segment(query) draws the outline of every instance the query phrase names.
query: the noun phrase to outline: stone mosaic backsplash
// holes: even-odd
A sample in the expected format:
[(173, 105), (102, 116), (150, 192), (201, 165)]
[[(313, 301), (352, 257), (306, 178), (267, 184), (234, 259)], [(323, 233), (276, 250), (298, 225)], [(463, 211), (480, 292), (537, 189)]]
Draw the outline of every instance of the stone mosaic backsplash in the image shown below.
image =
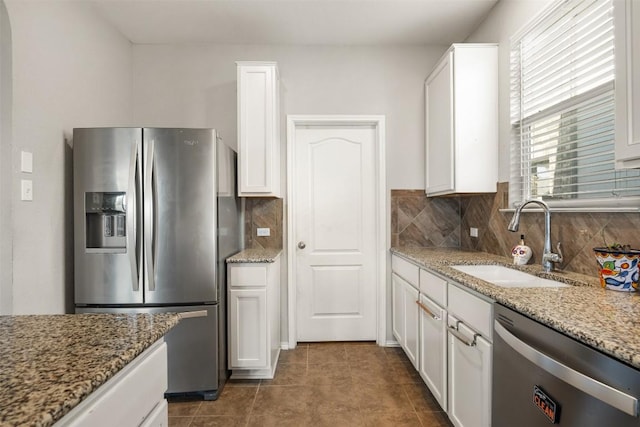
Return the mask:
[[(500, 212), (499, 209), (508, 207), (508, 183), (498, 183), (498, 192), (490, 194), (436, 198), (427, 198), (423, 190), (391, 190), (391, 246), (420, 247), (455, 247), (492, 253), (510, 258), (511, 248), (519, 242), (520, 235), (524, 233), (526, 244), (532, 248), (533, 255), (529, 263), (540, 263), (544, 237), (544, 215), (540, 212), (522, 212), (519, 231), (512, 233), (506, 229), (512, 216), (510, 212)], [(634, 248), (640, 248), (640, 213), (600, 213), (596, 212), (564, 213), (553, 212), (551, 216), (551, 237), (554, 248), (558, 241), (562, 242), (564, 261), (559, 267), (565, 270), (594, 276), (599, 271), (591, 248), (616, 242), (629, 244)], [(470, 227), (478, 228), (478, 238), (473, 238), (468, 235)]]

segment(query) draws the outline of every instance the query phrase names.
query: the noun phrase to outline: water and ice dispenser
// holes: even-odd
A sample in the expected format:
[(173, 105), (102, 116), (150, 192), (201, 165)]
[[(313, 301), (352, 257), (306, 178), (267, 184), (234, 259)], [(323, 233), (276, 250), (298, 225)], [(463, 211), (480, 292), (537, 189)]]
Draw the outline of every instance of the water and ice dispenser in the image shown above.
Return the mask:
[(107, 252), (126, 252), (126, 192), (86, 192), (85, 197), (86, 235), (86, 248), (98, 251), (101, 249)]

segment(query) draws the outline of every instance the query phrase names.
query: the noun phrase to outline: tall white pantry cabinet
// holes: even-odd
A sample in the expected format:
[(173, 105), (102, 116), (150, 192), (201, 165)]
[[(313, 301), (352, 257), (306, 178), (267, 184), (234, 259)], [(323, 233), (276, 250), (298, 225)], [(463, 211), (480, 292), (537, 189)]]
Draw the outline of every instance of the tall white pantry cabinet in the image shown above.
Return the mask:
[(237, 63), (237, 83), (238, 159), (238, 196), (243, 197), (282, 197), (281, 160), (280, 89), (278, 68), (276, 62), (241, 61)]
[(486, 44), (454, 44), (440, 60), (425, 82), (426, 187), (426, 196), (434, 196), (458, 193), (478, 193), (495, 192), (498, 177), (498, 44)]

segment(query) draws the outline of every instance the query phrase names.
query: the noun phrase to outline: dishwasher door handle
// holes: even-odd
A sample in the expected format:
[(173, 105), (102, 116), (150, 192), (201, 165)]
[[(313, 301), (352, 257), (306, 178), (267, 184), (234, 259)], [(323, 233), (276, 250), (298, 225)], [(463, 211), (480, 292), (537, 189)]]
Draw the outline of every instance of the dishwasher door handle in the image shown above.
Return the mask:
[(582, 373), (575, 370), (537, 350), (519, 339), (508, 331), (496, 319), (494, 322), (494, 330), (511, 348), (530, 361), (545, 371), (568, 384), (597, 399), (602, 401), (619, 410), (629, 415), (636, 417), (638, 416), (638, 399), (632, 396), (596, 380)]

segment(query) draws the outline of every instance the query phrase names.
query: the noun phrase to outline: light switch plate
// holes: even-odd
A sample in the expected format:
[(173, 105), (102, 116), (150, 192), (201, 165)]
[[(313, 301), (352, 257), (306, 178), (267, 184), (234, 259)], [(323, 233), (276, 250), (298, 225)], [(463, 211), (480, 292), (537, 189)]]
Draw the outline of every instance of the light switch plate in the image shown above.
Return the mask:
[(25, 151), (21, 151), (21, 172), (28, 173), (32, 173), (33, 171), (33, 154), (30, 152)]
[(32, 180), (21, 180), (21, 200), (26, 201), (32, 201), (33, 199), (33, 193)]
[(266, 237), (270, 236), (270, 228), (257, 228), (257, 236), (262, 237)]

